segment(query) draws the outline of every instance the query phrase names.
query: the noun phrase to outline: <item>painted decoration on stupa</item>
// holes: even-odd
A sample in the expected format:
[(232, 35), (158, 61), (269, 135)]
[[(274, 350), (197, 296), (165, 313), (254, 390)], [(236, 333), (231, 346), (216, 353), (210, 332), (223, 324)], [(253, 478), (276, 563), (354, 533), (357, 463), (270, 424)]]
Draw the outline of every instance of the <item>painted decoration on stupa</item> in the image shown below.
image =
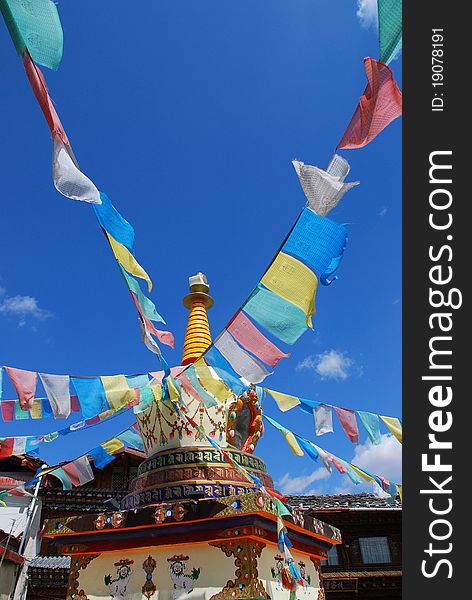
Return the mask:
[(150, 554), (143, 563), (142, 567), (145, 572), (146, 576), (144, 585), (142, 587), (142, 592), (145, 597), (149, 600), (153, 596), (157, 589), (155, 584), (153, 580), (153, 573), (156, 568), (157, 562)]
[(282, 575), (284, 564), (284, 557), (278, 553), (274, 558), (274, 563), (275, 563), (273, 567), (271, 567), (271, 572), (272, 576), (276, 582), (276, 589), (281, 590), (283, 589), (282, 579)]
[(173, 584), (174, 589), (173, 594), (173, 599), (176, 600), (183, 594), (192, 592), (194, 588), (194, 582), (199, 579), (201, 570), (194, 567), (189, 576), (186, 572), (187, 562), (189, 560), (189, 556), (183, 554), (177, 555), (167, 558), (169, 565), (169, 571)]
[(132, 560), (126, 559), (122, 559), (114, 563), (116, 570), (116, 574), (114, 578), (109, 574), (105, 575), (104, 580), (105, 583), (108, 587), (111, 598), (124, 598), (126, 594), (128, 582), (131, 576), (132, 570), (131, 565), (135, 562)]

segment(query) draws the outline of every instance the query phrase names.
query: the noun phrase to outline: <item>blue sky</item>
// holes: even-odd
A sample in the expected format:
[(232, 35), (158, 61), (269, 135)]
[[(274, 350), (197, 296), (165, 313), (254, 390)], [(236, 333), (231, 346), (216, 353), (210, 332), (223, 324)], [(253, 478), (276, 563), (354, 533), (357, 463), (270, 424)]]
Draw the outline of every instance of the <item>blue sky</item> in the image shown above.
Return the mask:
[[(213, 335), (221, 330), (259, 280), (306, 200), (290, 161), (295, 158), (325, 168), (366, 84), (363, 57), (378, 57), (378, 33), (374, 23), (367, 27), (358, 16), (356, 0), (321, 2), (313, 0), (147, 1), (136, 10), (128, 2), (83, 0), (79, 3), (58, 3), (65, 36), (64, 58), (58, 73), (43, 69), (53, 98), (81, 168), (136, 228), (136, 256), (155, 282), (152, 297), (176, 338), (176, 351), (165, 351), (171, 365), (180, 361), (187, 314), (182, 304), (189, 276), (200, 270), (206, 272), (216, 304), (209, 314)], [(146, 372), (158, 368), (155, 358), (142, 346), (135, 310), (90, 206), (61, 197), (51, 183), (51, 138), (5, 27), (0, 25), (2, 141), (0, 149), (2, 177), (0, 292), (0, 364), (52, 373), (91, 375)], [(274, 389), (351, 408), (400, 417), (401, 406), (401, 122), (399, 118), (366, 148), (342, 152), (351, 164), (350, 178), (361, 182), (329, 216), (348, 225), (349, 241), (336, 283), (318, 291), (315, 330), (303, 336), (265, 384)], [(310, 459), (293, 457), (275, 430), (269, 428), (257, 451), (285, 491), (328, 492), (349, 489), (349, 480), (336, 474), (327, 478)], [(296, 409), (282, 415), (270, 398), (264, 406), (268, 414), (342, 458), (352, 460), (356, 451), (335, 421), (335, 433), (315, 439), (312, 419)], [(122, 429), (132, 418), (128, 415), (42, 448), (48, 462), (71, 459)], [(356, 457), (381, 474), (400, 482), (398, 443), (386, 438), (381, 448), (358, 447)], [(57, 420), (0, 423), (1, 436), (44, 433), (56, 429)], [(390, 65), (401, 88), (401, 60)]]

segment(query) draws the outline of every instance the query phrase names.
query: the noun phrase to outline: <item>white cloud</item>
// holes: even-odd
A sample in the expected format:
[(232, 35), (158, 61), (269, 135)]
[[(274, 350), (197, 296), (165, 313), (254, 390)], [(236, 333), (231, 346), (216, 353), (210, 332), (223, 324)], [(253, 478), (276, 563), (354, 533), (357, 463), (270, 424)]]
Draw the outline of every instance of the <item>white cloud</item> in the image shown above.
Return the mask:
[(4, 287), (0, 291), (2, 298), (0, 302), (0, 315), (10, 316), (18, 319), (18, 325), (21, 327), (25, 325), (28, 318), (40, 321), (46, 320), (52, 316), (50, 312), (40, 307), (37, 299), (31, 296), (15, 295), (17, 296), (6, 296)]
[(355, 454), (351, 461), (355, 465), (377, 475), (380, 475), (391, 481), (398, 483), (402, 483), (402, 445), (397, 441), (395, 437), (389, 434), (382, 434), (380, 445), (373, 445), (369, 440), (364, 444), (356, 446)]
[(327, 478), (330, 474), (324, 467), (320, 467), (308, 475), (305, 475), (293, 477), (287, 472), (278, 482), (278, 488), (284, 495), (301, 494), (314, 482)]
[(357, 0), (357, 15), (359, 19), (362, 26), (366, 28), (378, 25), (378, 13), (377, 0)]
[(296, 366), (296, 370), (301, 370), (306, 369), (315, 370), (322, 379), (339, 379), (344, 380), (348, 378), (354, 365), (354, 361), (344, 353), (332, 349), (323, 353), (313, 356), (308, 356)]

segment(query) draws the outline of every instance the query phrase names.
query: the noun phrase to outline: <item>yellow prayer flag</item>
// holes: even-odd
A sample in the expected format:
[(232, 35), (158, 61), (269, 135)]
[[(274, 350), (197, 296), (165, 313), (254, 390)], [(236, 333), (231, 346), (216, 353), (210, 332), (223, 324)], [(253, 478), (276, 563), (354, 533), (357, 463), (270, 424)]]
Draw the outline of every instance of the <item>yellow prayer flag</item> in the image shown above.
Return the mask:
[(131, 402), (135, 401), (136, 397), (135, 391), (129, 387), (124, 375), (117, 375), (113, 376), (101, 376), (101, 380), (104, 388), (107, 400), (111, 408), (116, 411), (126, 406)]
[(400, 443), (402, 443), (402, 426), (398, 418), (392, 417), (380, 416), (380, 417), (387, 427)]
[(283, 412), (285, 412), (302, 403), (297, 397), (285, 394), (268, 389), (264, 388), (266, 392), (267, 392), (273, 397), (277, 404), (279, 409)]
[(198, 377), (203, 387), (217, 400), (221, 402), (224, 401), (233, 395), (233, 393), (223, 381), (211, 372), (211, 371), (202, 357), (193, 363)]
[(368, 481), (376, 481), (375, 478), (372, 477), (357, 467), (350, 463), (349, 462), (350, 467), (361, 477), (365, 480)]
[(42, 400), (39, 398), (35, 398), (32, 405), (30, 409), (30, 414), (32, 419), (37, 419), (42, 418)]
[(106, 233), (116, 259), (128, 273), (144, 280), (148, 283), (148, 287), (149, 293), (152, 289), (152, 282), (149, 276), (126, 247), (118, 242), (110, 235)]
[(101, 444), (100, 444), (103, 448), (108, 454), (112, 454), (121, 448), (124, 447), (124, 443), (120, 440), (117, 438), (112, 438)]
[(315, 314), (315, 297), (318, 283), (318, 279), (312, 270), (298, 260), (282, 252), (279, 252), (272, 264), (261, 280), (262, 284), (271, 291), (288, 301), (302, 309), (307, 317), (307, 326), (312, 327), (311, 315)]
[(150, 386), (154, 396), (155, 401), (157, 402), (161, 401), (162, 397), (162, 388), (161, 384), (157, 384), (157, 385)]
[(167, 379), (167, 385), (169, 393), (170, 400), (174, 402), (175, 402), (179, 399), (180, 395), (180, 393), (174, 382), (174, 381), (171, 375)]
[(402, 484), (396, 484), (397, 488), (400, 497), (400, 501), (402, 504)]
[(303, 451), (299, 445), (293, 433), (292, 432), (287, 430), (288, 431), (282, 431), (283, 434), (285, 438), (293, 453), (297, 456), (304, 456), (304, 452)]

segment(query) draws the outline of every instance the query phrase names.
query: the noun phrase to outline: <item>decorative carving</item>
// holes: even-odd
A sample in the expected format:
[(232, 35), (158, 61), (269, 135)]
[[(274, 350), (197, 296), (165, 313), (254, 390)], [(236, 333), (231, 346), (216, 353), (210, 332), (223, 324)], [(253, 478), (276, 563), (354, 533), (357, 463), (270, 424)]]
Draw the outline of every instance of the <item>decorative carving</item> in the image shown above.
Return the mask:
[(152, 574), (156, 567), (156, 561), (149, 555), (147, 559), (144, 561), (142, 566), (146, 574), (146, 580), (142, 588), (142, 593), (146, 598), (150, 599), (152, 595), (156, 592), (156, 586), (152, 579)]
[(324, 591), (323, 583), (321, 575), (321, 569), (320, 562), (319, 560), (314, 558), (315, 557), (310, 557), (311, 562), (313, 563), (318, 576), (318, 582), (319, 588), (318, 593), (317, 600), (326, 600), (325, 589)]
[(97, 558), (101, 554), (90, 554), (71, 557), (71, 563), (67, 594), (67, 600), (86, 600), (87, 597), (83, 589), (79, 589), (79, 581), (80, 569), (85, 570), (88, 565), (93, 559)]
[(229, 407), (227, 425), (226, 429), (228, 442), (234, 446), (246, 452), (252, 453), (259, 440), (263, 433), (262, 412), (262, 408), (255, 389), (251, 388), (246, 392), (239, 396)]
[(261, 555), (262, 550), (265, 546), (264, 542), (249, 540), (240, 539), (242, 540), (230, 540), (222, 542), (210, 542), (210, 545), (219, 548), (229, 557), (234, 556), (235, 560), (235, 580), (229, 580), (220, 592), (212, 596), (210, 600), (227, 600), (255, 598), (260, 598), (269, 599), (270, 597), (266, 592), (262, 583), (258, 577), (257, 564), (257, 560)]

